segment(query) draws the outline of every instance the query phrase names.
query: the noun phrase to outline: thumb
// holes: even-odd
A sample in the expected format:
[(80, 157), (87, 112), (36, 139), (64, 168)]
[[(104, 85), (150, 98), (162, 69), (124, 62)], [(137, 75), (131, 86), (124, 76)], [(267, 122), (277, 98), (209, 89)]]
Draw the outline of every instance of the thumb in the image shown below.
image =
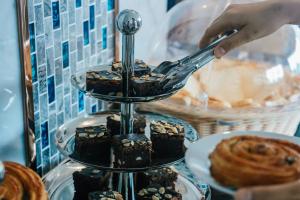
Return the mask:
[(223, 56), (231, 50), (244, 44), (250, 41), (256, 39), (253, 37), (255, 36), (250, 34), (251, 31), (249, 31), (245, 28), (243, 29), (242, 29), (237, 33), (228, 38), (223, 41), (215, 48), (214, 53), (217, 58), (219, 58)]
[(300, 185), (300, 181), (282, 185), (266, 186), (261, 186), (249, 188), (244, 188), (237, 191), (235, 195), (235, 200), (288, 200), (293, 200), (300, 199), (300, 193), (299, 189)]

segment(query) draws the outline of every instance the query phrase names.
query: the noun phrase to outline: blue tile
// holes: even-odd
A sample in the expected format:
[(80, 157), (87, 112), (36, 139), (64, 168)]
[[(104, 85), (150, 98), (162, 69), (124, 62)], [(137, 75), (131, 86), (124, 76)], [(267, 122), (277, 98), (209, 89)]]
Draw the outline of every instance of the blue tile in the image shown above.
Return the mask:
[(33, 94), (34, 110), (35, 112), (39, 111), (39, 87), (38, 83), (34, 83), (36, 84), (33, 84)]
[(69, 43), (70, 52), (74, 52), (76, 49), (76, 25), (74, 24), (70, 26), (69, 27), (69, 42), (70, 44)]
[(91, 6), (90, 7), (90, 28), (91, 30), (95, 28), (95, 6), (93, 5)]
[(82, 6), (82, 0), (76, 0), (76, 6), (77, 8)]
[(64, 95), (69, 94), (70, 92), (70, 72), (68, 68), (66, 71), (65, 69), (63, 73), (64, 79), (63, 77), (64, 81), (64, 85), (63, 83), (64, 89)]
[(29, 0), (28, 3), (28, 14), (29, 22), (33, 22), (34, 20), (34, 5), (32, 4), (34, 4), (33, 0)]
[(101, 13), (101, 0), (96, 0), (95, 5), (96, 3), (96, 15), (100, 15)]
[(75, 105), (72, 105), (72, 118), (76, 118), (78, 115), (78, 108), (77, 104), (73, 104)]
[(84, 93), (79, 91), (78, 92), (78, 111), (81, 112), (84, 110)]
[(47, 120), (48, 120), (48, 96), (46, 92), (45, 94), (41, 95), (40, 98), (39, 102), (40, 104), (40, 114), (41, 122), (43, 122)]
[(59, 5), (59, 1), (55, 1), (57, 2), (52, 2), (52, 11), (53, 25), (53, 29), (56, 29), (60, 27), (60, 18)]
[(53, 32), (52, 19), (49, 17), (45, 19), (45, 27), (44, 25), (45, 31), (45, 44), (46, 48), (52, 47), (53, 45)]
[(49, 115), (49, 125), (48, 123), (49, 131), (57, 130), (56, 129), (56, 113), (53, 113)]
[(106, 26), (102, 28), (102, 49), (106, 49), (107, 47), (107, 27)]
[(46, 17), (51, 16), (51, 0), (44, 0), (44, 17)]
[(38, 112), (34, 114), (34, 130), (35, 138), (36, 140), (40, 138), (41, 129), (40, 128), (40, 119), (39, 112)]
[(36, 40), (36, 46), (37, 50), (36, 48), (37, 54), (37, 64), (40, 65), (44, 64), (46, 60), (45, 49), (45, 40), (44, 35), (37, 37)]
[(48, 123), (47, 121), (42, 124), (41, 125), (41, 132), (42, 134), (41, 133), (42, 138), (41, 136), (42, 149), (46, 148), (49, 144), (48, 131)]
[(84, 23), (83, 21), (83, 26), (84, 40), (84, 45), (88, 45), (89, 43), (89, 21), (85, 21)]
[(76, 52), (72, 52), (70, 55), (70, 63), (71, 73), (72, 75), (76, 73), (77, 69), (76, 71), (76, 65), (77, 67), (76, 62)]
[(67, 0), (60, 0), (60, 12), (64, 12), (67, 11)]
[(68, 13), (65, 13), (61, 14), (61, 25), (62, 37), (62, 41), (70, 40), (69, 39), (69, 30), (68, 17)]
[(96, 113), (97, 111), (97, 105), (93, 105), (91, 111), (92, 109), (92, 113)]
[(57, 127), (59, 127), (64, 124), (64, 113), (62, 112), (58, 114), (57, 117)]
[(41, 141), (40, 140), (36, 140), (36, 144), (35, 142), (36, 148), (36, 166), (40, 166), (42, 163), (41, 147)]
[(47, 49), (46, 50), (46, 60), (47, 72), (47, 76), (50, 76), (54, 74), (55, 72), (54, 57), (54, 50), (52, 46), (51, 48)]
[(36, 171), (42, 178), (43, 175), (42, 171), (42, 167), (40, 165), (39, 167), (37, 167)]
[(51, 156), (53, 156), (59, 151), (57, 151), (55, 138), (56, 130), (53, 131), (49, 133), (50, 139), (50, 150)]
[(49, 77), (47, 82), (48, 84), (48, 103), (51, 104), (55, 99), (55, 87), (54, 76), (50, 76), (52, 77)]
[(66, 95), (68, 96), (65, 96), (64, 100), (65, 110), (64, 112), (65, 116), (65, 121), (67, 121), (71, 119), (71, 114), (72, 116), (71, 109), (71, 102), (70, 95)]
[(32, 81), (33, 83), (37, 81), (37, 67), (36, 54), (32, 54), (31, 57), (32, 72)]
[(55, 58), (57, 58), (61, 57), (62, 50), (61, 47), (62, 49), (61, 40), (61, 30), (56, 30), (54, 33), (54, 52)]
[(50, 159), (49, 148), (45, 149), (42, 153), (42, 164), (43, 162), (42, 166), (43, 174), (47, 174), (45, 173), (49, 172), (50, 168)]
[(69, 45), (68, 41), (67, 41), (63, 43), (62, 46), (63, 63), (63, 68), (65, 68), (69, 66)]
[(81, 36), (77, 38), (77, 61), (79, 61), (83, 60), (83, 40), (82, 36)]
[(44, 32), (44, 25), (42, 5), (38, 5), (34, 7), (35, 11), (35, 16), (36, 34), (37, 36), (43, 34)]
[(75, 0), (69, 0), (68, 3), (68, 8), (69, 20), (69, 24), (74, 24), (75, 22)]
[(71, 99), (72, 104), (75, 104), (76, 103), (78, 99), (77, 98), (78, 94), (78, 90), (74, 87), (72, 87), (71, 93), (72, 99), (71, 97), (72, 101)]
[(96, 53), (96, 35), (94, 30), (92, 33), (91, 31), (91, 55), (95, 55)]
[(107, 6), (108, 11), (109, 11), (113, 10), (115, 6), (114, 3), (115, 0), (107, 0), (108, 5)]
[(60, 86), (56, 88), (56, 101), (57, 105), (56, 106), (57, 112), (59, 112), (63, 111), (63, 95), (64, 97), (63, 92), (63, 88), (64, 87)]
[(47, 80), (46, 67), (47, 66), (43, 65), (39, 67), (38, 68), (38, 73), (39, 89), (39, 93), (41, 94), (46, 92), (47, 90)]
[(99, 99), (98, 104), (98, 111), (102, 111), (104, 106), (103, 105), (103, 101), (100, 101)]
[(30, 40), (30, 49), (31, 53), (35, 52), (35, 28), (34, 23), (30, 23), (32, 24), (29, 24), (29, 28)]
[(55, 102), (49, 105), (49, 113), (51, 114), (52, 113), (56, 113), (56, 103)]
[(55, 60), (55, 75), (56, 81), (55, 79), (56, 85), (56, 86), (61, 85), (63, 81), (62, 65), (62, 62), (61, 58), (57, 58), (59, 59)]

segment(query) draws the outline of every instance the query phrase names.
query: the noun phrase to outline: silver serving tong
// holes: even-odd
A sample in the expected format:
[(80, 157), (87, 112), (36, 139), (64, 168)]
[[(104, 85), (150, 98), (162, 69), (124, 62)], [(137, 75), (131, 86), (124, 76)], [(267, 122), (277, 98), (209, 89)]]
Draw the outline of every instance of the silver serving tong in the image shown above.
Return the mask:
[(206, 47), (201, 49), (194, 54), (186, 57), (180, 60), (174, 62), (166, 61), (162, 63), (156, 68), (152, 71), (155, 73), (164, 74), (165, 76), (161, 81), (164, 90), (179, 89), (183, 87), (186, 83), (189, 77), (196, 71), (204, 66), (215, 58), (214, 53), (214, 49), (220, 42), (236, 33), (238, 30), (234, 30), (225, 33), (219, 36), (219, 37)]

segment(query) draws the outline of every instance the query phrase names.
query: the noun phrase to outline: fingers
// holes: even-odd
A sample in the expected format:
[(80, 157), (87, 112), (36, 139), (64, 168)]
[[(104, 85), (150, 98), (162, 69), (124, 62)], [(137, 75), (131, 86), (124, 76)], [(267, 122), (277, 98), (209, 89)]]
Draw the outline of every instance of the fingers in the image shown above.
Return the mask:
[(227, 39), (226, 39), (223, 41), (215, 48), (214, 53), (217, 58), (219, 58), (223, 56), (231, 50), (242, 45), (255, 39), (256, 39), (256, 34), (252, 34), (253, 31), (250, 30), (246, 27), (245, 27), (238, 32)]
[(263, 186), (250, 188), (242, 189), (238, 190), (235, 196), (235, 200), (288, 200), (286, 199), (293, 200), (300, 199), (300, 190), (299, 192), (300, 185), (300, 181), (298, 181), (293, 183), (281, 185), (271, 186)]

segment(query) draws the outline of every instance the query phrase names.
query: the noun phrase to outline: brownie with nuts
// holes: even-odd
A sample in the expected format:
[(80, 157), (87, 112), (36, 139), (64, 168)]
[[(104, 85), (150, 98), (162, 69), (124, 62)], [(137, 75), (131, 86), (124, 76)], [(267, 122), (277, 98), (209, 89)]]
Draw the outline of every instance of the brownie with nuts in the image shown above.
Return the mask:
[(137, 194), (137, 200), (182, 200), (182, 195), (174, 190), (173, 188), (169, 187), (165, 187), (158, 185), (152, 185), (139, 190), (139, 191)]
[(185, 151), (184, 140), (185, 134), (184, 127), (180, 125), (171, 123), (164, 121), (153, 121), (150, 125), (151, 140), (153, 144), (153, 148), (154, 154), (156, 158), (175, 158), (183, 156)]
[(73, 179), (75, 192), (74, 199), (82, 200), (83, 199), (88, 199), (88, 194), (91, 192), (101, 190), (107, 190), (108, 188), (110, 174), (96, 169), (89, 168), (85, 168), (80, 171), (77, 171), (73, 173)]
[(113, 146), (115, 158), (115, 166), (121, 168), (135, 168), (146, 167), (150, 165), (151, 161), (152, 146), (152, 142), (144, 135), (138, 134), (129, 134), (127, 135), (117, 135), (113, 137)]
[[(114, 114), (107, 117), (107, 126), (108, 132), (112, 135), (118, 135), (120, 134), (121, 126), (120, 128), (121, 122), (120, 124), (121, 118), (119, 114)], [(139, 115), (135, 115), (134, 117), (133, 128), (133, 132), (137, 134), (145, 134), (146, 122), (145, 116)]]
[(74, 153), (75, 156), (79, 156), (81, 160), (88, 160), (92, 162), (105, 164), (109, 164), (110, 163), (111, 153), (111, 137), (106, 128), (103, 124), (98, 126), (93, 126), (76, 128)]
[(161, 82), (164, 76), (162, 74), (158, 74), (152, 73), (149, 75), (145, 75), (140, 77), (134, 76), (131, 81), (132, 89), (133, 96), (141, 97), (148, 96), (153, 96), (158, 95), (162, 93), (162, 87)]
[(108, 94), (112, 94), (116, 95), (116, 94), (121, 92), (122, 90), (122, 78), (120, 74), (106, 70), (102, 70), (104, 71), (92, 71), (86, 72), (86, 87), (87, 91), (92, 91), (90, 92), (97, 93), (106, 95)]
[[(141, 77), (139, 76), (149, 75), (151, 73), (151, 69), (144, 61), (140, 60), (136, 60), (135, 62), (134, 69), (134, 76)], [(114, 71), (120, 73), (122, 72), (122, 63), (120, 62), (114, 62), (112, 65), (112, 71)]]
[(139, 189), (151, 185), (158, 184), (165, 187), (170, 187), (175, 188), (175, 182), (177, 181), (178, 175), (174, 168), (168, 167), (164, 168), (155, 170), (151, 170), (146, 172), (142, 172), (137, 174), (136, 187)]
[(114, 191), (97, 191), (90, 193), (88, 197), (89, 200), (123, 200), (123, 196), (118, 192)]

